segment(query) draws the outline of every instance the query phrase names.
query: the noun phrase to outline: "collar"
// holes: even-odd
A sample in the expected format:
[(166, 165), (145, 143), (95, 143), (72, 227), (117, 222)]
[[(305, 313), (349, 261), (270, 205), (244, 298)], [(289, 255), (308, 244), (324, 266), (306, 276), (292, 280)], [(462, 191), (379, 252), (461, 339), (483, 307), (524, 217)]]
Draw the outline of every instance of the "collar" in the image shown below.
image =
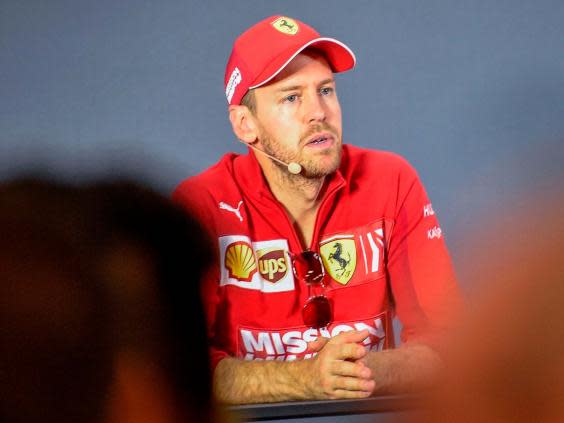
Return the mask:
[[(249, 148), (248, 154), (244, 155), (238, 155), (233, 162), (233, 173), (235, 178), (246, 193), (251, 197), (255, 197), (267, 199), (278, 202), (271, 191), (258, 161), (253, 150)], [(346, 166), (348, 152), (343, 144), (342, 160), (339, 168), (334, 174), (330, 175), (326, 178), (327, 187), (325, 195), (326, 197), (334, 192), (343, 188), (348, 184), (343, 175), (342, 169)]]

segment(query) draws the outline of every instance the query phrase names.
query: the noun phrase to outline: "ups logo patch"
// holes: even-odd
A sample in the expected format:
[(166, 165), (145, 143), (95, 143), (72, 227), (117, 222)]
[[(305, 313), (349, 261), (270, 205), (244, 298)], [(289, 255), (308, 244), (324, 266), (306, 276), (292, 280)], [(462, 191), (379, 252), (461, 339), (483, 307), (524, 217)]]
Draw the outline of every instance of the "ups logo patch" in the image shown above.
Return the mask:
[(257, 252), (259, 267), (259, 271), (262, 277), (267, 281), (273, 283), (277, 282), (286, 276), (288, 270), (288, 266), (286, 259), (285, 251), (281, 249), (265, 249), (263, 250), (258, 250)]

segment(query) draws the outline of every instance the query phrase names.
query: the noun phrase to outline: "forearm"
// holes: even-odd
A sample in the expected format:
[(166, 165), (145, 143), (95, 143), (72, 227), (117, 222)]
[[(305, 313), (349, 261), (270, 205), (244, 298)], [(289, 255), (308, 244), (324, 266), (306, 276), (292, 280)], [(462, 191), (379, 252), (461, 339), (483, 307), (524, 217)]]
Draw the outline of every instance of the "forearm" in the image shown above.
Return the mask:
[(371, 378), (372, 374), (363, 361), (367, 353), (365, 348), (360, 344), (369, 334), (368, 330), (344, 332), (331, 339), (319, 338), (308, 345), (316, 354), (314, 358), (292, 361), (248, 361), (232, 358), (225, 358), (217, 364), (213, 377), (214, 394), (219, 401), (232, 404), (276, 402), (294, 400), (337, 399), (346, 398), (365, 398), (374, 391), (374, 382)]
[(305, 375), (307, 374), (306, 368), (310, 363), (306, 360), (286, 362), (280, 361), (248, 361), (232, 358), (227, 358), (220, 361), (215, 370), (213, 378), (214, 393), (219, 401), (230, 404), (275, 402), (293, 400), (311, 399), (311, 395)]
[(376, 384), (374, 392), (376, 394), (412, 392), (430, 387), (435, 383), (442, 369), (442, 361), (439, 355), (430, 347), (424, 344), (414, 343), (412, 344), (405, 344), (398, 348), (379, 352), (370, 352), (366, 358), (366, 363), (371, 370)]

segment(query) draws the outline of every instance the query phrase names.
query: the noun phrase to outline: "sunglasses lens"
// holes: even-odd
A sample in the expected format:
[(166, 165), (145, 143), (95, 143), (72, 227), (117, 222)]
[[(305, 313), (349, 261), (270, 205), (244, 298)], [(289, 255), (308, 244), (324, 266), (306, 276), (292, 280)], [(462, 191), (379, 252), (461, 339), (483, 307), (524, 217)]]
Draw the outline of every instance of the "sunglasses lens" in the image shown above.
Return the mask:
[(302, 280), (309, 284), (321, 283), (324, 274), (321, 260), (318, 254), (312, 251), (304, 251), (294, 259), (294, 271), (297, 278)]
[(304, 324), (312, 328), (320, 328), (325, 327), (332, 321), (332, 310), (328, 299), (323, 296), (318, 296), (310, 299), (305, 305), (302, 312)]

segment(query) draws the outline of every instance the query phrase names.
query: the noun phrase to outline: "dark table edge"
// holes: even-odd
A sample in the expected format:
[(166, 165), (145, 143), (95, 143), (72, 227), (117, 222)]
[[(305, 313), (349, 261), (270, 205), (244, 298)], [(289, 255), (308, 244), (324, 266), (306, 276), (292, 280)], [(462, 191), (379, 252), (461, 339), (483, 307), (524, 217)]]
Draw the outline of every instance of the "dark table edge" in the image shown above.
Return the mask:
[(231, 406), (227, 407), (228, 411), (244, 421), (255, 421), (273, 419), (328, 416), (335, 415), (362, 414), (412, 410), (421, 408), (422, 404), (421, 396), (415, 395), (394, 395), (392, 396), (380, 396), (363, 399), (345, 400), (303, 401)]

